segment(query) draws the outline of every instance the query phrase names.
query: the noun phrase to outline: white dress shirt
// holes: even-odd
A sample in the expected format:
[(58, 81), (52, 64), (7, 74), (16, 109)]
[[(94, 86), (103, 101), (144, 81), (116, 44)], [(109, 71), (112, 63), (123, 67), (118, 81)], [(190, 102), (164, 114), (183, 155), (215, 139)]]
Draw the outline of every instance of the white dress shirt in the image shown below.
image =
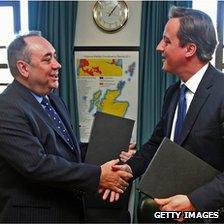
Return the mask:
[[(195, 74), (185, 83), (182, 81), (181, 80), (181, 85), (184, 84), (188, 89), (186, 93), (186, 103), (187, 105), (186, 110), (186, 114), (189, 108), (195, 93), (197, 89), (200, 82), (204, 75), (206, 70), (207, 70), (209, 64), (208, 63), (205, 65)], [(175, 112), (173, 121), (172, 126), (170, 138), (173, 142), (174, 138), (175, 128), (177, 119), (178, 103)]]

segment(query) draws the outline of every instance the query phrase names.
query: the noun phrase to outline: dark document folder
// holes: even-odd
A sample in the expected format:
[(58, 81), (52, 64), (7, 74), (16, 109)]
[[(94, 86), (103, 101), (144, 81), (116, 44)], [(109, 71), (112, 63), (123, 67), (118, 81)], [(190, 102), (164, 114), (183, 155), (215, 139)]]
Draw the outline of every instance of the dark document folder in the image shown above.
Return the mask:
[(168, 139), (164, 138), (148, 167), (139, 184), (137, 188), (144, 193), (152, 198), (164, 198), (172, 196), (179, 194), (187, 194), (199, 187), (212, 180), (219, 172), (214, 168), (196, 156), (175, 143)]
[(122, 150), (128, 149), (131, 137), (134, 124), (134, 120), (107, 114), (101, 112), (97, 112), (94, 119), (90, 136), (90, 138), (87, 150), (87, 154), (85, 160), (85, 162), (98, 165), (101, 165), (113, 159), (117, 159), (119, 155)]

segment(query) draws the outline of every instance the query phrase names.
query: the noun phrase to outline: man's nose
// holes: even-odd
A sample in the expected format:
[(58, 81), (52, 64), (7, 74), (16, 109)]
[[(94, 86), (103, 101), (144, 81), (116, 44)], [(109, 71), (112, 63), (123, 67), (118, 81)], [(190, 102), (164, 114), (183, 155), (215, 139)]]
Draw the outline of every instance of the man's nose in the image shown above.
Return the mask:
[(164, 49), (163, 40), (161, 40), (157, 46), (156, 49), (156, 51), (162, 52)]
[(52, 66), (54, 69), (60, 69), (61, 68), (61, 64), (55, 59), (54, 60)]

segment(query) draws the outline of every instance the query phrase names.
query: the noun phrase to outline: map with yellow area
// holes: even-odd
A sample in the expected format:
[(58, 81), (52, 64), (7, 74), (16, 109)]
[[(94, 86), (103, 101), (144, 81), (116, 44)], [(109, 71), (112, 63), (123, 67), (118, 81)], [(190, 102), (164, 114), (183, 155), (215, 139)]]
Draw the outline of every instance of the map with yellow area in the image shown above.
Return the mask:
[(107, 89), (102, 98), (101, 99), (102, 93), (101, 89), (94, 93), (92, 99), (91, 98), (90, 103), (89, 114), (94, 108), (95, 105), (97, 107), (97, 111), (99, 111), (110, 114), (122, 117), (124, 117), (129, 106), (129, 102), (127, 101), (120, 101), (116, 99), (121, 95), (123, 87), (124, 87), (125, 83), (125, 81), (120, 81), (117, 86), (117, 88), (118, 89), (114, 90)]
[[(94, 116), (97, 111), (121, 117), (126, 117), (132, 119), (137, 119), (138, 97), (138, 55), (136, 52), (110, 51), (80, 51), (75, 54), (76, 74), (79, 117), (80, 140), (83, 142), (88, 142), (91, 131), (91, 128)], [(133, 141), (135, 141), (136, 129), (134, 128), (133, 134), (134, 138)]]
[(122, 76), (122, 62), (120, 59), (106, 58), (98, 58), (96, 59), (80, 59), (77, 61), (78, 67), (78, 71), (77, 71), (79, 76)]
[(105, 94), (105, 96), (102, 100), (101, 104), (101, 110), (102, 112), (118, 116), (123, 117), (124, 117), (128, 108), (129, 104), (129, 102), (127, 101), (121, 101), (115, 100), (121, 95), (121, 91), (117, 90), (107, 90)]

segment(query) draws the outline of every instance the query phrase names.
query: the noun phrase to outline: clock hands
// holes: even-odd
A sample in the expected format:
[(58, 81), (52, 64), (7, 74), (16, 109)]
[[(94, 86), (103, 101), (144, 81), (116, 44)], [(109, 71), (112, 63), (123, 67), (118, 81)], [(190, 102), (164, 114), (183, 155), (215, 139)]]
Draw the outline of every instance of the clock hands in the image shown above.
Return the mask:
[(112, 0), (108, 0), (100, 1), (102, 0), (97, 0), (93, 8), (93, 18), (97, 26), (101, 29), (107, 32), (112, 32), (120, 30), (124, 26), (128, 19), (129, 10), (128, 9), (128, 5), (124, 2), (126, 1)]
[(115, 6), (108, 15), (109, 18), (114, 11), (118, 5), (117, 3)]

